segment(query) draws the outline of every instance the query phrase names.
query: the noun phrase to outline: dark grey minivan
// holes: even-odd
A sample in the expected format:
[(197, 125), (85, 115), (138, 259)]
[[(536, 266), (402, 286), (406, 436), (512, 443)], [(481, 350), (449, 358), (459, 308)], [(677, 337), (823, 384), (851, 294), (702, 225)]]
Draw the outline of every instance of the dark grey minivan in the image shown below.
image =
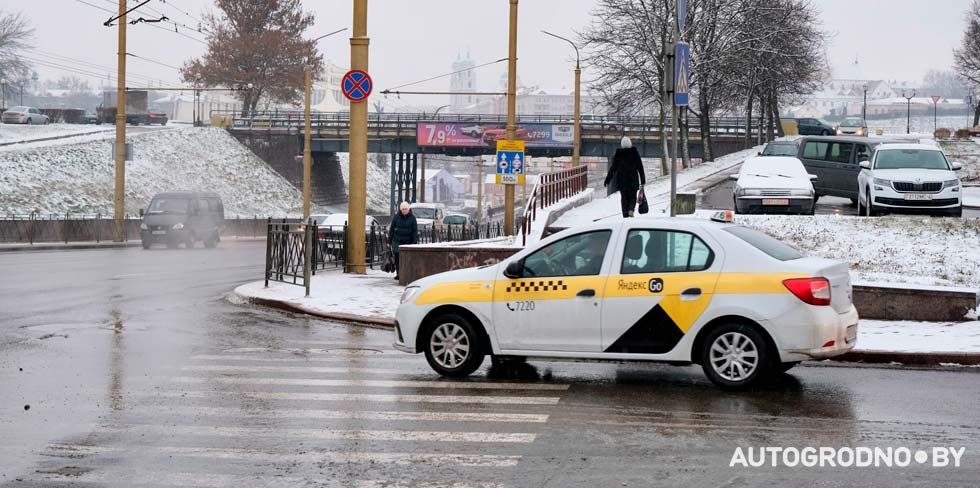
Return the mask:
[(858, 197), (858, 189), (857, 176), (861, 169), (859, 165), (861, 161), (869, 160), (875, 146), (892, 141), (854, 137), (828, 136), (830, 137), (806, 137), (799, 140), (799, 157), (808, 173), (818, 176), (813, 182), (817, 198), (826, 195), (848, 198), (856, 202)]
[(202, 241), (207, 248), (214, 248), (220, 240), (220, 231), (224, 221), (224, 210), (222, 201), (216, 193), (196, 192), (169, 192), (155, 195), (143, 215), (140, 231), (143, 249), (149, 249), (154, 243), (161, 243), (172, 249), (184, 244), (186, 248), (192, 248), (196, 241)]

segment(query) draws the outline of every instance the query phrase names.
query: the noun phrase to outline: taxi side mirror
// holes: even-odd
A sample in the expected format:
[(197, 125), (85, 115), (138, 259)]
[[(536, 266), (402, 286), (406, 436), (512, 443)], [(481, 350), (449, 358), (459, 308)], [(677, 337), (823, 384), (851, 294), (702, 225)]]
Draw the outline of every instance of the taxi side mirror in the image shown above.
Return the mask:
[(522, 277), (523, 267), (523, 260), (517, 260), (509, 263), (505, 269), (504, 276), (511, 279), (517, 279)]

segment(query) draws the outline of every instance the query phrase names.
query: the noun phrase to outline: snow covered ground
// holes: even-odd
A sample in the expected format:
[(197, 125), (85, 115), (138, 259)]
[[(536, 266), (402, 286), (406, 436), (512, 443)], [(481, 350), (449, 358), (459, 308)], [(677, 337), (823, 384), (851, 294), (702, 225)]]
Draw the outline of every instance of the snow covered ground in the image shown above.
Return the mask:
[[(305, 290), (302, 286), (270, 282), (269, 288), (265, 288), (261, 281), (239, 286), (230, 299), (234, 301), (237, 297), (256, 298), (280, 301), (304, 311), (316, 314), (345, 314), (371, 318), (393, 320), (403, 287), (399, 286), (390, 274), (371, 269), (365, 276), (344, 274), (338, 271), (324, 272), (313, 278), (310, 298), (304, 298)], [(855, 350), (911, 352), (980, 352), (980, 322), (950, 323), (896, 322), (861, 320), (858, 329), (858, 344)]]
[(850, 262), (853, 276), (864, 281), (980, 288), (980, 219), (966, 219), (899, 216), (868, 218), (833, 215), (803, 216), (770, 216), (740, 215), (735, 218), (736, 223), (755, 228), (790, 244), (807, 254)]
[[(302, 206), (301, 193), (221, 128), (187, 128), (156, 130), (130, 136), (128, 140), (133, 144), (134, 160), (127, 164), (126, 212), (132, 214), (145, 207), (155, 193), (178, 190), (200, 190), (217, 192), (223, 199), (227, 216), (281, 216)], [(26, 214), (33, 211), (60, 214), (66, 212), (96, 214), (112, 213), (114, 163), (111, 156), (112, 133), (10, 146), (0, 152), (0, 214)]]
[[(906, 117), (886, 119), (869, 119), (867, 122), (869, 129), (872, 133), (879, 128), (884, 129), (884, 136), (893, 135), (898, 135), (905, 136), (908, 122)], [(911, 121), (911, 131), (912, 135), (919, 135), (925, 137), (933, 137), (935, 125), (934, 119), (930, 111), (929, 115), (912, 116)], [(968, 121), (966, 115), (962, 116), (942, 116), (938, 117), (938, 128), (950, 128), (954, 130), (968, 126), (972, 119)]]
[(963, 187), (963, 205), (971, 207), (980, 207), (980, 187)]
[[(731, 170), (740, 164), (748, 157), (756, 154), (761, 150), (761, 146), (723, 156), (712, 162), (706, 162), (696, 167), (678, 172), (677, 177), (678, 191), (689, 192), (702, 190), (702, 182), (707, 178), (717, 173)], [(589, 224), (596, 220), (621, 215), (619, 193), (603, 198), (595, 198), (593, 202), (570, 211), (558, 219), (552, 226), (556, 227), (571, 227)], [(667, 212), (669, 202), (670, 182), (669, 177), (662, 177), (649, 182), (645, 187), (645, 192), (650, 205), (650, 214), (662, 214)]]
[(109, 125), (52, 124), (40, 125), (0, 124), (0, 144), (26, 142), (31, 140), (97, 132), (113, 132), (114, 128)]

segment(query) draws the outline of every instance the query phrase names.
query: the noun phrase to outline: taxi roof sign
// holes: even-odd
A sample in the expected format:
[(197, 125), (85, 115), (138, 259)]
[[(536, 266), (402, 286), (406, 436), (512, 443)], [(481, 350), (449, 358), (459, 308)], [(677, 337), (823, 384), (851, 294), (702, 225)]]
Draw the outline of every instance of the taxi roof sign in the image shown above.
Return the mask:
[(734, 219), (734, 212), (731, 210), (723, 210), (717, 212), (711, 216), (711, 220), (717, 222), (728, 223), (732, 223)]

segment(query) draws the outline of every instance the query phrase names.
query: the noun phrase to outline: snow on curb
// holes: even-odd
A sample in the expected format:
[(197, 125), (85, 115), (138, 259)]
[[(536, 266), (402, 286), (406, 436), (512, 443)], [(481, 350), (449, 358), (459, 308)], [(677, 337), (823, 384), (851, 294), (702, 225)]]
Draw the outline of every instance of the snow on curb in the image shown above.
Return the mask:
[(962, 187), (963, 194), (962, 196), (963, 200), (962, 205), (965, 207), (976, 208), (980, 208), (980, 187)]

